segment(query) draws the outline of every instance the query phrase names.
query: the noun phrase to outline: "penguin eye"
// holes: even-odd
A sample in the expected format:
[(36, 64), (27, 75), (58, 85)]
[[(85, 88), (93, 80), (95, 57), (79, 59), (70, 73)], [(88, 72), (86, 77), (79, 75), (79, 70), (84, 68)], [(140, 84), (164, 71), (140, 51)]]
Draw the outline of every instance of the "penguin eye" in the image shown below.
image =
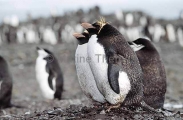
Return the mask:
[(47, 62), (52, 62), (54, 59), (54, 57), (50, 55), (48, 55), (48, 56), (44, 58)]

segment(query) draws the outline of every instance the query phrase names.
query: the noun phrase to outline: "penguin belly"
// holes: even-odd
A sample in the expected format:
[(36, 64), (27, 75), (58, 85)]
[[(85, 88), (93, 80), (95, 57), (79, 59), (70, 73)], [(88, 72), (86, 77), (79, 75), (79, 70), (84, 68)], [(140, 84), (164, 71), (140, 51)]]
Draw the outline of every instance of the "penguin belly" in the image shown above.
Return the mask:
[(48, 99), (53, 99), (54, 97), (54, 91), (49, 87), (48, 78), (49, 75), (46, 71), (46, 61), (42, 58), (38, 57), (36, 63), (36, 77), (42, 92), (44, 97)]
[(129, 79), (127, 75), (124, 71), (119, 71), (119, 75), (118, 80), (119, 81), (120, 93), (118, 94), (114, 92), (110, 86), (108, 79), (108, 65), (106, 61), (104, 47), (97, 42), (97, 37), (96, 35), (92, 35), (90, 39), (88, 45), (88, 55), (91, 59), (90, 66), (96, 81), (98, 87), (100, 91), (108, 102), (111, 104), (115, 104), (122, 103), (125, 99), (130, 89), (130, 83)]
[(82, 44), (84, 45), (78, 45), (75, 55), (75, 59), (76, 69), (78, 77), (78, 80), (81, 88), (84, 93), (88, 98), (93, 99), (93, 100), (98, 102), (103, 103), (105, 102), (105, 100), (103, 96), (98, 89), (96, 83), (94, 79), (94, 77), (88, 62), (90, 61), (86, 61), (87, 57), (88, 57), (87, 54), (87, 44)]

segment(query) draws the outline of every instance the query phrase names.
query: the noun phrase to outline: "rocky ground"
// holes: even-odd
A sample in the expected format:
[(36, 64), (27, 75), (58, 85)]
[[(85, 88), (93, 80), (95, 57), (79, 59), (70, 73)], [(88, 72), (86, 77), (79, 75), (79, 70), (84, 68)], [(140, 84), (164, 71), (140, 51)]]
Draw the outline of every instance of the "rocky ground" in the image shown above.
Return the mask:
[[(179, 47), (179, 45), (175, 43), (160, 42), (156, 44), (156, 46), (160, 53), (162, 57), (165, 64), (167, 75), (167, 89), (165, 105), (166, 108), (174, 111), (175, 115), (167, 118), (161, 115), (147, 112), (133, 112), (130, 110), (126, 110), (122, 108), (114, 110), (109, 113), (105, 113), (104, 109), (106, 109), (103, 105), (97, 108), (93, 108), (83, 94), (79, 86), (75, 70), (74, 59), (74, 52), (76, 48), (76, 45), (70, 44), (59, 44), (54, 46), (43, 44), (38, 45), (32, 44), (26, 44), (20, 45), (14, 44), (8, 45), (4, 45), (0, 47), (0, 54), (8, 61), (13, 78), (14, 83), (12, 99), (12, 104), (23, 106), (23, 108), (18, 108), (14, 107), (5, 109), (0, 111), (0, 119), (40, 119), (44, 120), (49, 119), (106, 119), (168, 119), (179, 119), (183, 118), (183, 109), (180, 104), (183, 104), (183, 54), (183, 48)], [(59, 61), (61, 67), (64, 75), (64, 85), (63, 100), (60, 101), (56, 100), (45, 100), (42, 96), (37, 82), (35, 78), (35, 69), (34, 71), (36, 56), (37, 58), (36, 47), (37, 46), (43, 47), (47, 48), (53, 52)], [(174, 104), (174, 108), (170, 107)], [(182, 113), (177, 113), (179, 111)]]

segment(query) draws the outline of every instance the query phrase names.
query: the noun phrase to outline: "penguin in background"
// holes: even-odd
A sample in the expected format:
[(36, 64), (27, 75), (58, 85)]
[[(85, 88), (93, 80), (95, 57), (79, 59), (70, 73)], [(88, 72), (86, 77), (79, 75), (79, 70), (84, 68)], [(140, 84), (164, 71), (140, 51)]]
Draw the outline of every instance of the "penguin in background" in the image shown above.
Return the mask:
[(176, 41), (176, 37), (175, 30), (174, 26), (171, 24), (167, 24), (166, 27), (166, 35), (169, 42), (171, 42), (171, 43)]
[(180, 46), (183, 47), (183, 30), (180, 26), (177, 30), (177, 36)]
[(155, 109), (158, 109), (163, 108), (165, 98), (166, 88), (166, 74), (165, 69), (160, 56), (158, 52), (155, 47), (150, 40), (142, 38), (140, 38), (132, 42), (129, 42), (130, 45), (136, 53), (137, 56), (141, 66), (143, 74), (143, 81), (144, 97), (143, 99), (147, 104)]
[(96, 82), (94, 79), (94, 77), (90, 67), (89, 64), (90, 61), (87, 61), (88, 57), (87, 50), (87, 46), (89, 38), (89, 33), (86, 31), (85, 30), (82, 34), (78, 33), (74, 33), (73, 36), (78, 40), (78, 44), (75, 55), (75, 62), (77, 74), (79, 83), (82, 90), (87, 97), (88, 98), (96, 103), (97, 102), (102, 103), (106, 102), (103, 95), (100, 92), (97, 87)]
[(8, 65), (6, 61), (3, 57), (0, 56), (0, 69), (1, 67), (0, 72), (0, 109), (3, 108), (12, 107), (13, 105), (11, 103), (12, 89), (13, 85), (11, 73), (9, 71)]
[[(80, 24), (91, 34), (91, 36), (88, 43), (88, 55), (91, 59), (90, 66), (93, 73), (94, 74), (97, 85), (100, 91), (104, 96), (105, 98), (111, 105), (107, 110), (108, 111), (113, 108), (117, 108), (121, 106), (128, 106), (135, 105), (140, 106), (145, 109), (150, 111), (157, 112), (153, 108), (147, 105), (143, 100), (143, 82), (142, 84), (143, 76), (141, 66), (135, 53), (123, 36), (118, 30), (111, 25), (106, 22), (104, 21), (106, 20), (101, 19), (101, 20), (93, 24), (85, 23)], [(99, 62), (97, 56), (95, 55), (104, 55), (103, 60), (102, 62)]]
[(48, 99), (56, 99), (60, 100), (62, 98), (63, 86), (63, 81), (64, 83), (62, 72), (58, 62), (56, 58), (53, 54), (53, 53), (46, 49), (41, 48), (37, 47), (38, 56), (36, 62), (35, 70), (36, 72), (36, 77), (42, 92), (44, 97)]

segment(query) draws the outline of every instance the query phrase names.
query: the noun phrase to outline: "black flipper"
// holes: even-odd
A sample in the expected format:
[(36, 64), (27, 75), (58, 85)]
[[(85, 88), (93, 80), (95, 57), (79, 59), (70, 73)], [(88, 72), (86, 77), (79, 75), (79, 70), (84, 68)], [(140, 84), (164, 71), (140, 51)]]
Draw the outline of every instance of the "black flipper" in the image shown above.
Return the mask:
[(53, 73), (52, 73), (50, 70), (48, 80), (49, 86), (53, 91), (53, 86), (52, 81), (54, 77)]
[(62, 97), (63, 85), (63, 78), (62, 74), (61, 74), (57, 76), (56, 81), (56, 90), (54, 96), (55, 99), (56, 97), (59, 101)]
[(122, 69), (121, 66), (120, 56), (116, 54), (113, 50), (114, 49), (110, 49), (107, 53), (108, 69), (108, 80), (111, 87), (114, 92), (118, 94), (120, 93), (119, 82), (118, 83), (119, 75), (119, 71)]
[(53, 85), (52, 81), (54, 77), (54, 74), (50, 68), (49, 69), (49, 64), (47, 64), (46, 67), (46, 71), (47, 71), (49, 75), (48, 80), (49, 87), (53, 90)]
[(119, 68), (118, 64), (114, 64), (108, 63), (108, 80), (111, 87), (114, 92), (118, 94), (120, 93), (119, 84), (118, 80), (120, 67)]

